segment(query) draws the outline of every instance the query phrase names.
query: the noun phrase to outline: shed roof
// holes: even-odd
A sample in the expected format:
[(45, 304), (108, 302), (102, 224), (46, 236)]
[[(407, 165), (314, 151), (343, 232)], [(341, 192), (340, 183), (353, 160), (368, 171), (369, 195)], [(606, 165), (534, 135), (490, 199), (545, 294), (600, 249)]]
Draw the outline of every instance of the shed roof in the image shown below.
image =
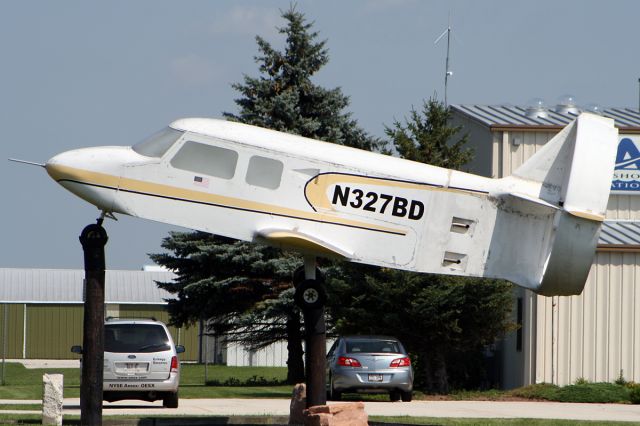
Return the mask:
[[(553, 109), (546, 109), (547, 117), (527, 117), (527, 108), (521, 106), (499, 105), (451, 105), (451, 108), (491, 128), (521, 127), (526, 128), (550, 128), (554, 129), (563, 127), (576, 118), (578, 114), (569, 112), (557, 112)], [(628, 108), (608, 108), (602, 110), (601, 115), (615, 120), (615, 124), (619, 129), (634, 132), (640, 132), (640, 110)]]
[[(84, 270), (0, 268), (0, 303), (83, 303), (83, 290)], [(105, 302), (121, 304), (166, 304), (165, 299), (173, 297), (170, 293), (157, 287), (155, 281), (166, 282), (171, 281), (175, 276), (173, 272), (107, 270), (105, 276)]]

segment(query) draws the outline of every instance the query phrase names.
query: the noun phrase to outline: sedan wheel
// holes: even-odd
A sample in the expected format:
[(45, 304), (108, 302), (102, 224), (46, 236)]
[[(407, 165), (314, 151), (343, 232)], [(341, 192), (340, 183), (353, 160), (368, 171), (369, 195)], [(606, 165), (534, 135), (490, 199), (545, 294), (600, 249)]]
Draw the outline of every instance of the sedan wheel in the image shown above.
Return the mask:
[(412, 392), (410, 391), (408, 392), (401, 392), (401, 397), (403, 402), (411, 402), (412, 400)]
[(395, 391), (390, 391), (389, 396), (390, 394), (390, 400), (391, 402), (395, 402), (400, 400), (401, 396), (399, 391), (393, 390)]
[(333, 377), (331, 375), (330, 380), (330, 392), (329, 399), (335, 401), (340, 401), (342, 398), (342, 392), (338, 391), (335, 390), (333, 381)]

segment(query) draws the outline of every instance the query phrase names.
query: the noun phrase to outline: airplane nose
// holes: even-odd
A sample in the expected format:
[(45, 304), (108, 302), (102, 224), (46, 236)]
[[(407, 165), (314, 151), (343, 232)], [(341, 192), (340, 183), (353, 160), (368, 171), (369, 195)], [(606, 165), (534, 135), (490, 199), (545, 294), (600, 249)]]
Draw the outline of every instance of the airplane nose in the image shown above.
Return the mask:
[(80, 176), (80, 171), (73, 166), (74, 161), (70, 152), (64, 152), (53, 157), (45, 162), (45, 169), (51, 178), (57, 182), (62, 184), (62, 182), (71, 180), (72, 181), (77, 180)]
[(66, 189), (102, 210), (112, 212), (120, 177), (121, 163), (116, 160), (116, 147), (100, 147), (80, 149), (64, 152), (53, 157), (45, 163), (45, 168), (50, 177)]

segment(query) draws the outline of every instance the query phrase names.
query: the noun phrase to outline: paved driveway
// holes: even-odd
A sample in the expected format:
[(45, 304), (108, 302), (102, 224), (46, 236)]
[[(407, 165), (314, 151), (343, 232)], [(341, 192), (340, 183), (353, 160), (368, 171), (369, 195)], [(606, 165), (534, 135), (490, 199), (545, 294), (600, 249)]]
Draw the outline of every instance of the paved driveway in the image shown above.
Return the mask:
[[(365, 402), (365, 411), (371, 416), (457, 417), (462, 418), (530, 418), (587, 420), (640, 422), (640, 405), (612, 404), (588, 404), (541, 402), (502, 402), (480, 401), (414, 401), (410, 403), (400, 402)], [(104, 404), (103, 415), (126, 414), (165, 414), (214, 415), (289, 415), (289, 400), (279, 399), (181, 399), (179, 409), (167, 409), (162, 407), (160, 402), (150, 403), (135, 401), (122, 401)], [(79, 399), (65, 400), (65, 413), (79, 413)]]
[[(602, 421), (621, 421), (634, 422), (640, 425), (640, 405), (612, 404), (586, 404), (543, 402), (504, 402), (482, 401), (414, 401), (409, 403), (403, 402), (365, 402), (365, 409), (369, 416), (403, 416), (469, 418), (519, 418), (564, 419)], [(174, 409), (163, 408), (160, 401), (153, 403), (132, 400), (104, 403), (103, 412), (104, 416), (121, 415), (138, 415), (142, 416), (165, 415), (198, 415), (203, 416), (260, 415), (289, 416), (289, 400), (281, 399), (180, 399), (180, 408)], [(80, 415), (79, 398), (64, 398), (64, 415)], [(0, 404), (37, 403), (42, 402), (38, 400), (26, 401), (0, 400)], [(9, 412), (2, 409), (3, 414)], [(23, 414), (28, 411), (18, 411)]]

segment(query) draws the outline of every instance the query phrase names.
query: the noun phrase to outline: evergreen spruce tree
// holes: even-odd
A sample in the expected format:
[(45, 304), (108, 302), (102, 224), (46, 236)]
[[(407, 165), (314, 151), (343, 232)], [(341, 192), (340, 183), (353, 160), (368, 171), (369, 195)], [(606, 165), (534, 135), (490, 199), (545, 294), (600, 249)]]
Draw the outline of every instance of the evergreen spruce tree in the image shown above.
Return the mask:
[(241, 111), (237, 114), (225, 113), (226, 117), (232, 120), (362, 149), (371, 150), (377, 148), (380, 142), (363, 131), (349, 113), (345, 111), (349, 104), (349, 98), (343, 94), (340, 88), (326, 89), (313, 83), (311, 79), (329, 60), (326, 41), (317, 41), (318, 33), (312, 30), (312, 24), (306, 22), (304, 15), (292, 7), (281, 15), (288, 23), (277, 31), (286, 36), (286, 48), (282, 52), (275, 49), (261, 37), (256, 37), (260, 54), (254, 58), (259, 65), (260, 77), (244, 76), (244, 83), (237, 83), (232, 86), (243, 96), (235, 101)]
[(304, 371), (300, 315), (293, 301), (292, 275), (302, 262), (299, 256), (270, 247), (231, 239), (201, 232), (173, 232), (164, 239), (161, 246), (169, 252), (149, 255), (155, 262), (176, 272), (177, 277), (171, 282), (157, 284), (177, 297), (168, 301), (168, 311), (173, 325), (180, 326), (192, 324), (203, 320), (209, 326), (207, 333), (225, 337), (225, 341), (241, 343), (252, 349), (259, 349), (277, 341), (286, 340), (289, 352), (287, 382), (298, 383), (304, 379)]
[[(161, 286), (178, 297), (168, 303), (173, 324), (177, 325), (190, 323), (208, 318), (214, 332), (226, 335), (227, 339), (241, 342), (255, 349), (286, 338), (289, 351), (288, 366), (288, 382), (293, 383), (303, 381), (304, 373), (300, 311), (294, 306), (292, 278), (294, 269), (303, 263), (300, 257), (274, 249), (196, 232), (192, 233), (173, 233), (163, 241), (163, 247), (172, 253), (151, 255), (153, 260), (177, 272), (178, 278), (172, 283), (165, 283)], [(363, 149), (376, 148), (379, 141), (365, 133), (345, 110), (350, 101), (339, 88), (325, 89), (313, 83), (311, 79), (329, 60), (325, 41), (317, 41), (318, 33), (312, 30), (312, 24), (306, 22), (304, 15), (292, 7), (281, 14), (287, 24), (278, 31), (286, 37), (286, 47), (282, 52), (275, 49), (261, 37), (256, 37), (259, 54), (254, 58), (259, 68), (259, 77), (244, 76), (244, 82), (232, 85), (242, 96), (235, 100), (239, 113), (224, 113), (227, 119)]]
[(423, 103), (422, 111), (418, 112), (412, 107), (409, 117), (404, 124), (396, 120), (392, 127), (386, 126), (385, 131), (401, 158), (450, 169), (459, 169), (471, 160), (473, 156), (473, 151), (465, 146), (468, 140), (468, 134), (457, 136), (462, 130), (460, 126), (454, 127), (450, 126), (451, 111), (434, 97)]

